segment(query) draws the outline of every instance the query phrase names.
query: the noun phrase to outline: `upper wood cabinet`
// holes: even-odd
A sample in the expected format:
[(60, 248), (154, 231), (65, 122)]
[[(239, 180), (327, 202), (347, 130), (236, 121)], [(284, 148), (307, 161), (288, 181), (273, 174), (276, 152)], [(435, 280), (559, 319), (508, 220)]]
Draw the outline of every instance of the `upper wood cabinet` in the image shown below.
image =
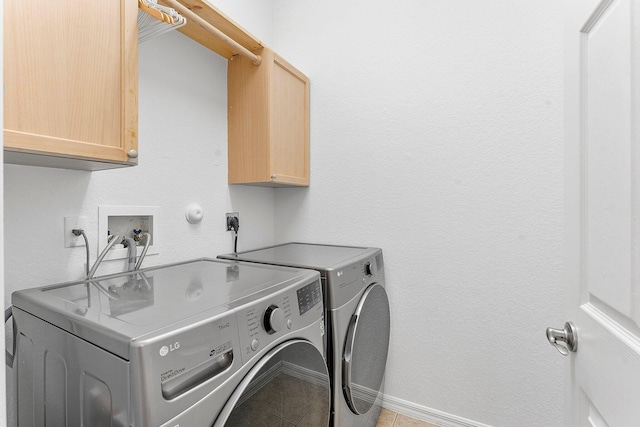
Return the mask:
[(230, 184), (246, 184), (276, 186), (309, 186), (309, 79), (268, 47), (254, 53), (262, 56), (262, 63), (256, 66), (246, 57), (233, 57), (228, 63), (228, 179)]
[[(228, 71), (228, 183), (233, 184), (244, 184), (274, 186), (309, 186), (309, 82), (306, 76), (205, 0), (159, 0), (160, 4), (181, 9), (180, 13), (186, 14), (187, 24), (177, 30), (229, 60)], [(249, 58), (245, 54), (262, 56), (260, 65), (254, 65), (255, 58)]]
[(36, 1), (4, 0), (4, 143), (5, 162), (76, 169), (97, 170), (137, 164), (138, 88), (138, 75), (137, 2), (129, 0), (110, 0), (95, 4), (76, 0)]

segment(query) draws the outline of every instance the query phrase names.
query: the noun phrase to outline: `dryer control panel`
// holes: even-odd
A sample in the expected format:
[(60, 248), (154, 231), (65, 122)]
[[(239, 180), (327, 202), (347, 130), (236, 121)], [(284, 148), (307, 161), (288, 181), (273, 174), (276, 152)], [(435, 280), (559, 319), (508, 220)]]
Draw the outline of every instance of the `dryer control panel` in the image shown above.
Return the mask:
[(243, 363), (252, 358), (264, 348), (276, 340), (296, 330), (310, 325), (323, 317), (322, 290), (319, 279), (293, 289), (289, 289), (266, 296), (249, 307), (238, 309), (238, 327), (240, 338), (240, 346)]
[(333, 310), (338, 309), (351, 301), (365, 288), (373, 283), (385, 283), (382, 254), (380, 250), (376, 250), (366, 256), (354, 261), (327, 270), (325, 280), (325, 288), (327, 292), (325, 305), (327, 310)]

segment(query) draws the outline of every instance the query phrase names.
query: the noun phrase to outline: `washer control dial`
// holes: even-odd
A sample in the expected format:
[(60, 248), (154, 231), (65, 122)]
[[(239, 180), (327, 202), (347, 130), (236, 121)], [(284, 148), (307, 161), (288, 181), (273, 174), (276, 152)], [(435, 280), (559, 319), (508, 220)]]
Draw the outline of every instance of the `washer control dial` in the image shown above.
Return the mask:
[(264, 319), (264, 327), (266, 331), (270, 334), (275, 333), (282, 329), (285, 324), (285, 315), (282, 309), (275, 305), (271, 305), (265, 310)]

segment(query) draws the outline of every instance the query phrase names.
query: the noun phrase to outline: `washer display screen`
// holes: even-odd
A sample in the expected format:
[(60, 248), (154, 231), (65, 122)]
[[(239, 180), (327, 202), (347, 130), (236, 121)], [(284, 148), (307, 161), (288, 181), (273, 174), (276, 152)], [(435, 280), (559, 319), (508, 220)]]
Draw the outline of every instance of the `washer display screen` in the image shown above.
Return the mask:
[(312, 283), (297, 290), (297, 296), (300, 315), (302, 315), (310, 309), (319, 303), (322, 299), (321, 287), (319, 281), (316, 281)]

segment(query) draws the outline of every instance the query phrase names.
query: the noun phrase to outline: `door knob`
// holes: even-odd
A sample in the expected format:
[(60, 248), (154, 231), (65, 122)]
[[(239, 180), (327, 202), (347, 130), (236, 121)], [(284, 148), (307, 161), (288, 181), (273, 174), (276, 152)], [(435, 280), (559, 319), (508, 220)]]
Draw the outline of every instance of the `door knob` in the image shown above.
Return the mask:
[(578, 347), (577, 330), (572, 322), (566, 322), (563, 329), (547, 328), (546, 334), (549, 341), (562, 355), (567, 356), (571, 352), (576, 352)]

